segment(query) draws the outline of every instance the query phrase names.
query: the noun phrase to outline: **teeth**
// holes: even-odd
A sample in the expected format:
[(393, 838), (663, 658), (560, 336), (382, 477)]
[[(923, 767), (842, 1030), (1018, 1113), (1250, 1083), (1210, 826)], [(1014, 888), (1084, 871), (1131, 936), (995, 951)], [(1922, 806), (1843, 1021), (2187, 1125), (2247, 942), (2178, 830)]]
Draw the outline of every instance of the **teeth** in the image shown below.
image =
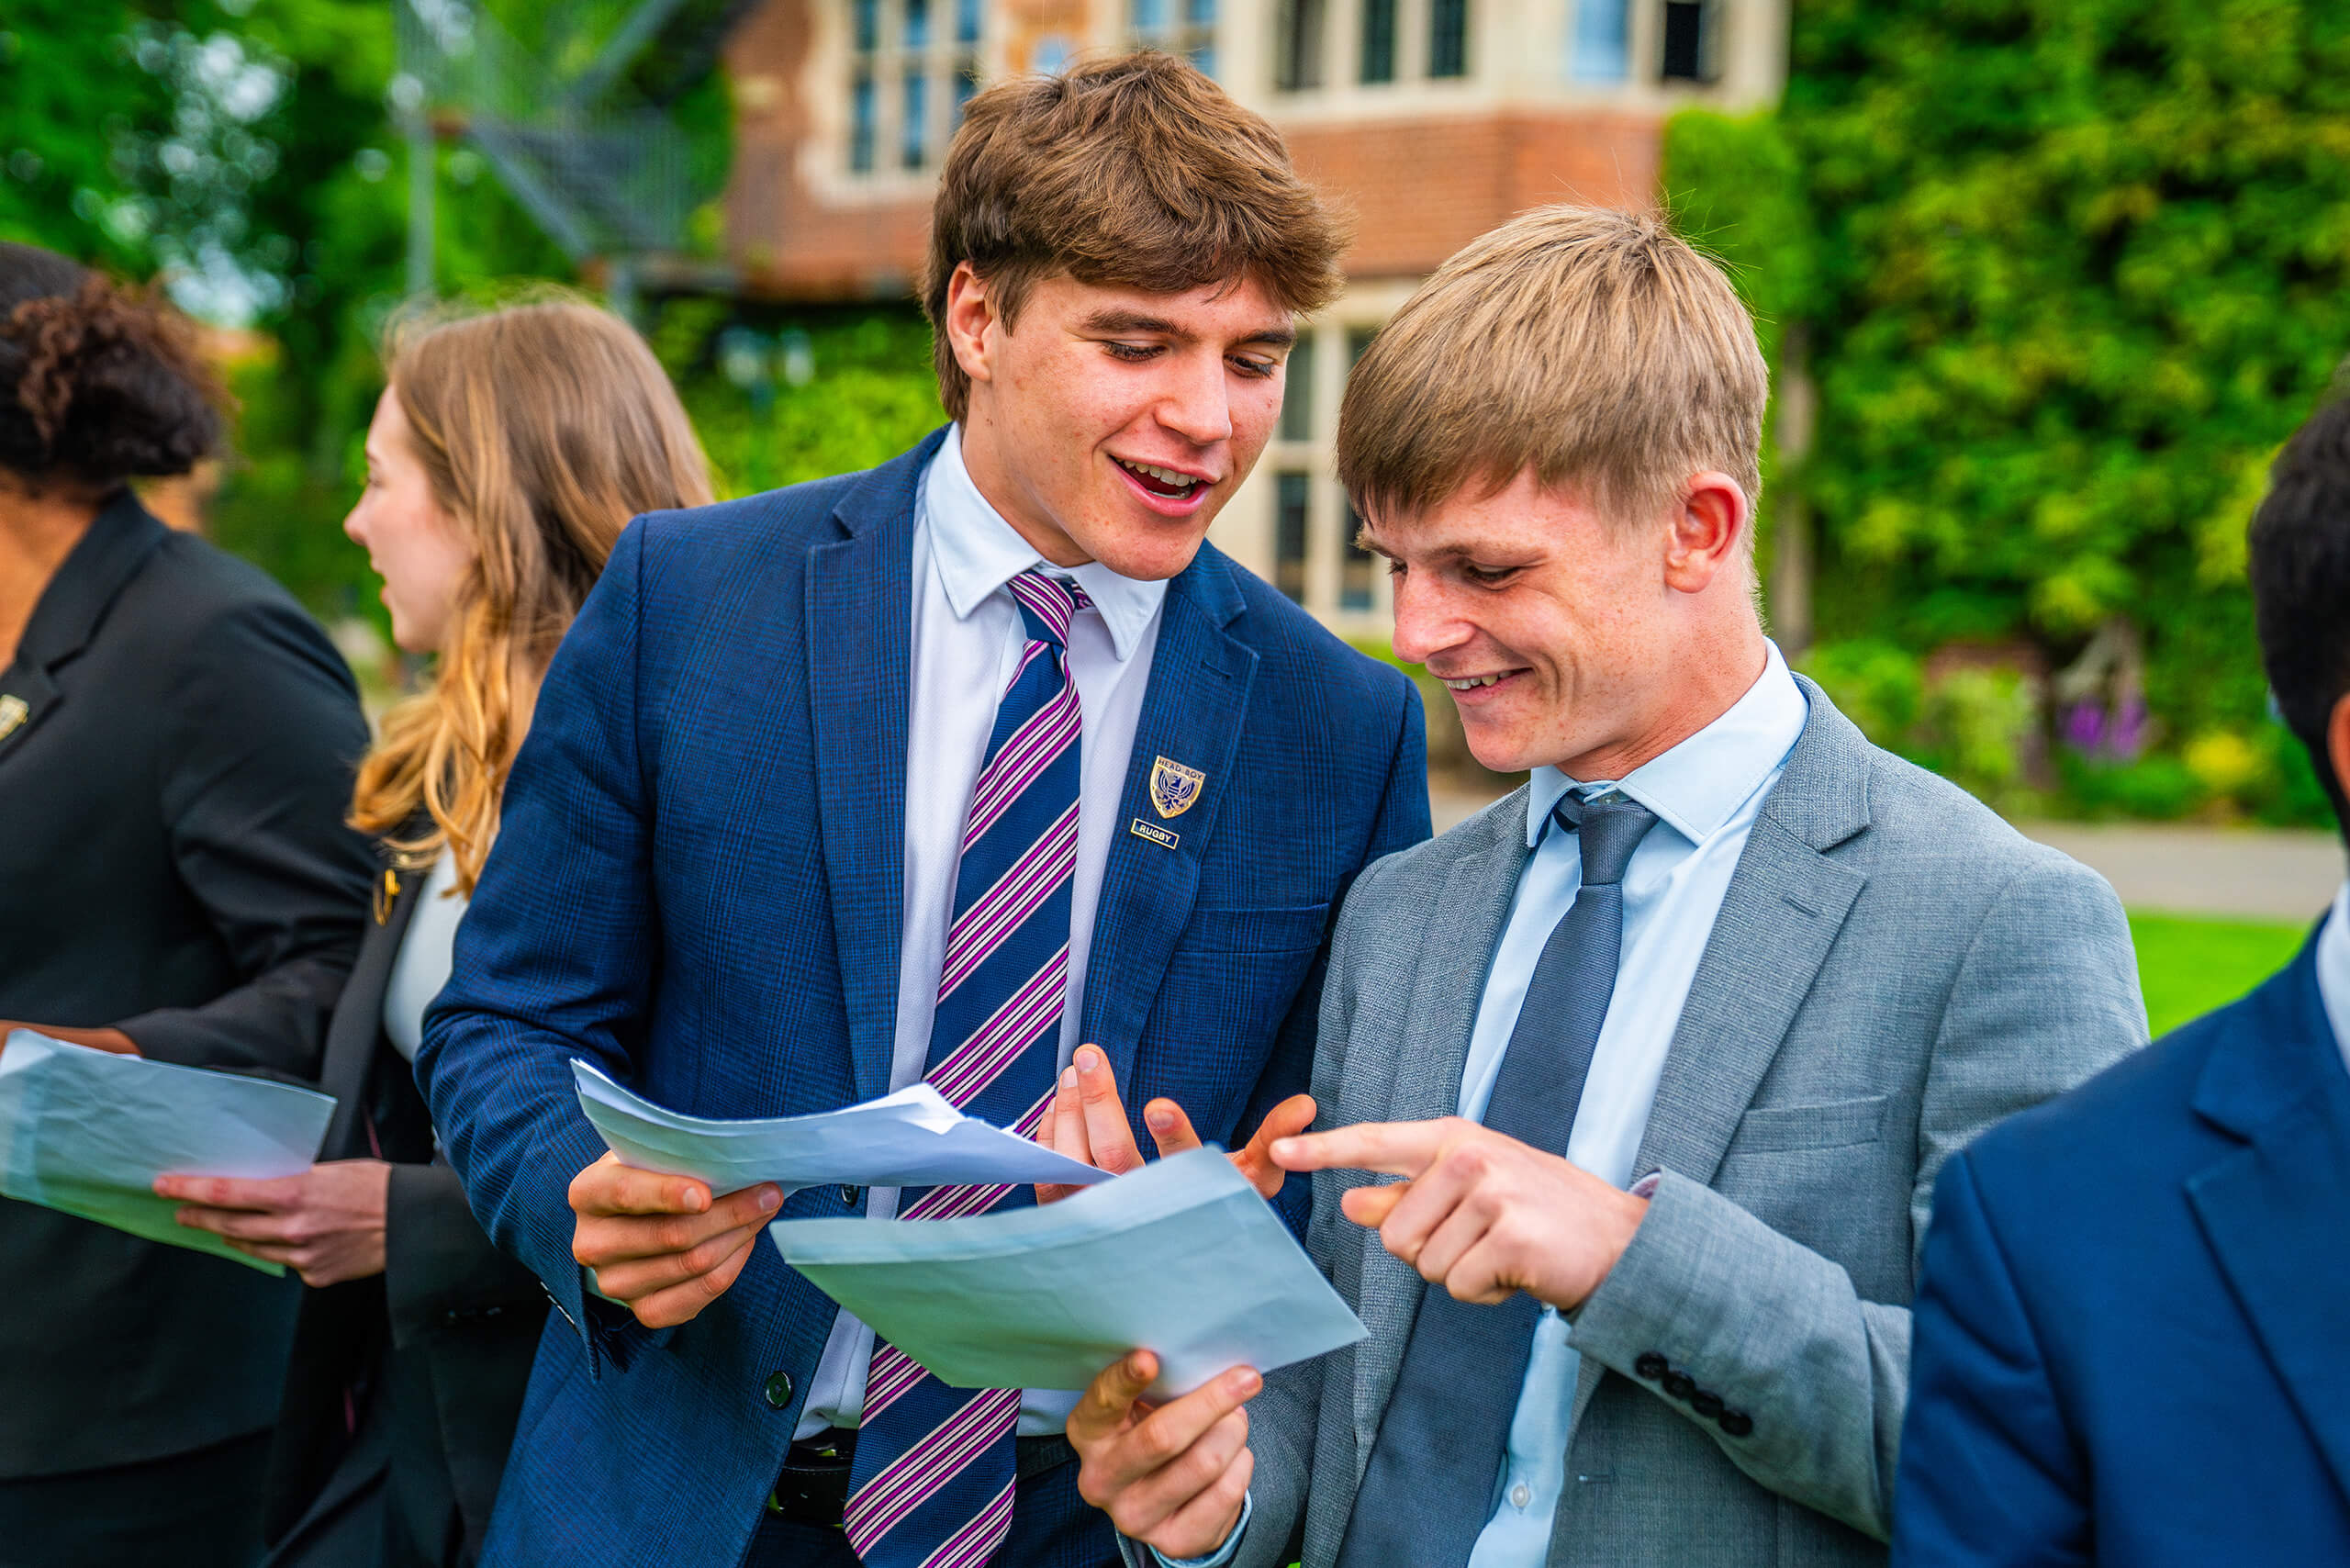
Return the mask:
[(1194, 476), (1154, 465), (1120, 460), (1130, 470), (1172, 487), (1188, 487), (1200, 482)]
[(1445, 678), (1443, 682), (1449, 689), (1455, 690), (1465, 690), (1493, 685), (1504, 677), (1496, 674), (1458, 679)]

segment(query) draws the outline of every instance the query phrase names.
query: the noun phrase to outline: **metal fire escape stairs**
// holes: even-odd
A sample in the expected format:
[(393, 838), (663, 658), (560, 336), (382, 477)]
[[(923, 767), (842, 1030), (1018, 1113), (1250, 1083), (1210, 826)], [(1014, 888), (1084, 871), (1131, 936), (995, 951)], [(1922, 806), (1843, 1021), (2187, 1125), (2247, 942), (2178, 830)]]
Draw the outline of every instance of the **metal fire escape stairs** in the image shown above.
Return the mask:
[(420, 132), (475, 149), (509, 192), (575, 265), (602, 280), (623, 309), (632, 304), (635, 282), (649, 269), (681, 274), (702, 270), (678, 264), (696, 199), (686, 139), (667, 110), (676, 98), (714, 70), (723, 38), (754, 0), (637, 0), (627, 6), (564, 0), (545, 17), (547, 36), (573, 42), (561, 54), (577, 56), (589, 22), (621, 13), (584, 63), (568, 69), (522, 45), (481, 0), (396, 0), (399, 73), (394, 84), (394, 107)]

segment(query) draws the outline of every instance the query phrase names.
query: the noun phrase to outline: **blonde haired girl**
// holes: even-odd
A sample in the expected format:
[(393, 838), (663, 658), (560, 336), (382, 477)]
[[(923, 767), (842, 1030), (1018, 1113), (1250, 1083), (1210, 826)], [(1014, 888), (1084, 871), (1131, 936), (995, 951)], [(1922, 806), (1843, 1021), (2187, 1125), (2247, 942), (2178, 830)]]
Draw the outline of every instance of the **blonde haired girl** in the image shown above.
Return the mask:
[(552, 299), (469, 317), (410, 319), (394, 330), (386, 353), (387, 384), (366, 437), (367, 484), (344, 529), (369, 552), (400, 648), (439, 655), (431, 686), (391, 710), (360, 769), (350, 819), (383, 846), (372, 925), (330, 1029), (322, 1083), (341, 1101), (321, 1164), (276, 1182), (170, 1178), (158, 1189), (186, 1203), (181, 1222), (225, 1236), (248, 1253), (294, 1268), (308, 1284), (267, 1500), (274, 1563), (464, 1564), (477, 1555), (545, 1310), (536, 1279), (495, 1250), (470, 1215), (455, 1174), (442, 1160), (410, 1070), (425, 1008), (448, 975), (455, 927), (497, 832), (499, 797), (550, 659), (632, 516), (711, 500), (707, 464), (673, 388), (643, 341), (615, 317), (576, 300)]

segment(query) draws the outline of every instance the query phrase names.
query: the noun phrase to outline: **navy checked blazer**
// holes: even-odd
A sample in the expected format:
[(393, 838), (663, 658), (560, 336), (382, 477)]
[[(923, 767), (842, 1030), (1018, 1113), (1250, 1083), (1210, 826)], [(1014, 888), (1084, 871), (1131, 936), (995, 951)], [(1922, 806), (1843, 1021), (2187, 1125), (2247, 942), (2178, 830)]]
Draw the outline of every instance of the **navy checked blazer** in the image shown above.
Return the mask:
[[(583, 1057), (665, 1105), (710, 1117), (778, 1116), (836, 1108), (888, 1092), (900, 963), (914, 496), (937, 434), (882, 468), (632, 523), (554, 661), (504, 797), (502, 828), (458, 937), (453, 978), (430, 1014), (417, 1073), (474, 1209), (495, 1241), (539, 1274), (554, 1301), (487, 1548), (486, 1565), (656, 1562), (677, 1568), (737, 1564), (781, 1465), (835, 1310), (762, 1239), (733, 1289), (688, 1325), (655, 1333), (582, 1289), (566, 1187), (604, 1148), (576, 1107), (568, 1060)], [(1423, 714), (1402, 674), (1352, 652), (1262, 582), (1206, 546), (1169, 586), (1120, 814), (1158, 823), (1147, 797), (1154, 756), (1200, 768), (1207, 782), (1169, 846), (1121, 831), (1106, 864), (1083, 1007), (1083, 1037), (1106, 1051), (1131, 1108), (1163, 1094), (1185, 1105), (1203, 1137), (1231, 1141), (1307, 1082), (1329, 934), (1347, 887), (1367, 863), (1428, 836)], [(852, 1213), (839, 1189), (792, 1194), (783, 1217)]]

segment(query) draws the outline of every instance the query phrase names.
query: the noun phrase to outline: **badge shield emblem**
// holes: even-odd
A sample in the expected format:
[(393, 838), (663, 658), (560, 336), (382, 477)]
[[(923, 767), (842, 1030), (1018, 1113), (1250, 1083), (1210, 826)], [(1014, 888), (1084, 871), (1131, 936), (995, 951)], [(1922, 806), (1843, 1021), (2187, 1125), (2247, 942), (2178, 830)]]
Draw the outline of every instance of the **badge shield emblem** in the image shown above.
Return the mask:
[(1169, 819), (1181, 814), (1196, 803), (1205, 781), (1205, 774), (1200, 770), (1173, 762), (1162, 756), (1155, 758), (1151, 775), (1150, 789), (1151, 803), (1160, 818)]

